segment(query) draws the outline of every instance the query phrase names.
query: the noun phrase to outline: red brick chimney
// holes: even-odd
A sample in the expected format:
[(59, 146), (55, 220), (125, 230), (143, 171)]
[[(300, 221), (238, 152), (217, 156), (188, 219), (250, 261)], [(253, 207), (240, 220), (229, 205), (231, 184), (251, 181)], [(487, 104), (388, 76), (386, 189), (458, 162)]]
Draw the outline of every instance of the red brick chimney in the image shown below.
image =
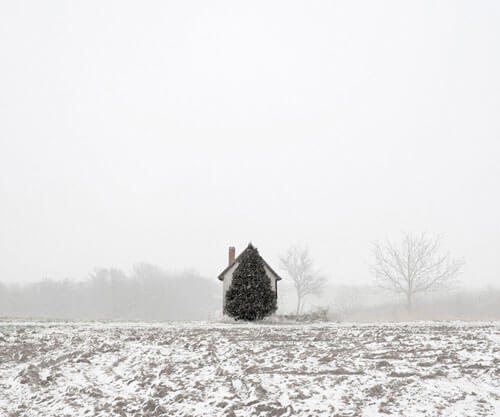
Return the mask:
[(235, 247), (231, 246), (229, 248), (229, 265), (232, 265), (234, 263), (235, 257)]

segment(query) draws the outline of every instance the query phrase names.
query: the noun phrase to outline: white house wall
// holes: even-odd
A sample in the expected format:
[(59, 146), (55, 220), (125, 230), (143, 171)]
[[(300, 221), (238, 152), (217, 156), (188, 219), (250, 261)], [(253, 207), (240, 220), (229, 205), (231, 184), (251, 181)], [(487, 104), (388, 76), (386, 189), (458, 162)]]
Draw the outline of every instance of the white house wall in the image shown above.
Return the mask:
[(223, 283), (223, 303), (225, 306), (225, 299), (226, 293), (230, 286), (232, 281), (232, 277), (234, 272), (239, 264), (238, 262), (235, 262), (232, 267), (228, 270), (224, 276)]
[(276, 277), (266, 265), (264, 265), (264, 268), (266, 272), (266, 275), (270, 278), (271, 282), (271, 286), (274, 292), (275, 290), (276, 292)]

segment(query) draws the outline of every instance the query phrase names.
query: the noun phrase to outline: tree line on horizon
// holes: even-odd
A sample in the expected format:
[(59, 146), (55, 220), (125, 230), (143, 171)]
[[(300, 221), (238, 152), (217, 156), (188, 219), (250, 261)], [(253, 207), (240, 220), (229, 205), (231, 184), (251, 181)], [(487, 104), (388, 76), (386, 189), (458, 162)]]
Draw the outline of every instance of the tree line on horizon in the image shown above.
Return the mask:
[(216, 282), (212, 282), (193, 271), (169, 272), (155, 265), (142, 263), (135, 265), (130, 275), (117, 268), (99, 268), (92, 272), (87, 279), (77, 282), (68, 280), (58, 281), (46, 279), (34, 283), (22, 285), (7, 285), (0, 283), (0, 317), (28, 317), (95, 320), (144, 320), (148, 321), (177, 320), (207, 320), (219, 306), (219, 288)]
[[(118, 268), (97, 268), (85, 280), (77, 282), (68, 280), (58, 281), (47, 279), (24, 285), (7, 285), (0, 283), (0, 317), (40, 317), (68, 319), (169, 320), (207, 320), (219, 315), (221, 309), (220, 286), (217, 281), (205, 278), (193, 271), (169, 272), (155, 265), (139, 262), (128, 275)], [(291, 246), (279, 256), (279, 266), (286, 274), (279, 296), (288, 291), (286, 295), (292, 302), (291, 291), (295, 293), (296, 307), (294, 316), (304, 315), (305, 299), (320, 300), (319, 304), (307, 303), (308, 309), (327, 306), (332, 311), (341, 311), (335, 316), (347, 319), (363, 311), (362, 319), (369, 319), (369, 311), (373, 311), (374, 319), (377, 314), (376, 291), (384, 291), (386, 305), (405, 304), (408, 314), (415, 310), (415, 300), (419, 300), (420, 309), (428, 308), (422, 302), (427, 294), (438, 293), (446, 295), (451, 310), (455, 311), (460, 303), (477, 311), (476, 300), (481, 297), (482, 311), (496, 315), (496, 310), (483, 295), (468, 294), (464, 293), (450, 301), (451, 289), (457, 288), (458, 276), (464, 263), (463, 259), (452, 258), (450, 254), (442, 250), (440, 237), (430, 238), (425, 235), (404, 234), (400, 242), (388, 241), (384, 243), (375, 242), (373, 248), (374, 255), (371, 270), (374, 277), (372, 295), (360, 302), (360, 289), (354, 289), (347, 294), (341, 294), (315, 266), (307, 247), (298, 245)], [(325, 298), (338, 291), (340, 295), (325, 304)], [(494, 299), (498, 298), (495, 292), (490, 292)], [(279, 313), (284, 313), (286, 309), (280, 308)]]

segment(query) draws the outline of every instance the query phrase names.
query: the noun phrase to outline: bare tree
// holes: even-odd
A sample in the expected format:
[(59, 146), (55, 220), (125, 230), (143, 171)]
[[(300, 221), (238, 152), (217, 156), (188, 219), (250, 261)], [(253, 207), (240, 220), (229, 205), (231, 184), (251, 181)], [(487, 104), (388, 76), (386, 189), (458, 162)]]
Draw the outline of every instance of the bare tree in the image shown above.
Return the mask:
[(399, 247), (388, 240), (384, 246), (377, 241), (374, 245), (375, 264), (372, 268), (372, 272), (379, 287), (386, 289), (398, 294), (406, 295), (407, 307), (411, 311), (415, 294), (439, 289), (448, 288), (454, 283), (464, 263), (463, 259), (452, 259), (449, 253), (440, 252), (441, 237), (427, 238), (425, 234), (417, 235), (407, 233), (403, 237)]
[(313, 262), (309, 255), (308, 248), (296, 245), (289, 248), (284, 254), (280, 256), (280, 260), (281, 268), (286, 271), (293, 280), (297, 295), (297, 306), (296, 315), (302, 312), (305, 297), (309, 295), (322, 293), (326, 279), (318, 273), (314, 268)]

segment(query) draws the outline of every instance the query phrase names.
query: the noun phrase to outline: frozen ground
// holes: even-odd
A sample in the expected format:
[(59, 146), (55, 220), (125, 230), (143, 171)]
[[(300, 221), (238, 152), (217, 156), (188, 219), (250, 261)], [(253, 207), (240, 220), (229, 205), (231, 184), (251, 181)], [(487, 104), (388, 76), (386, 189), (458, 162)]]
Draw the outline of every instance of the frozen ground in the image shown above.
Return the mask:
[(36, 323), (0, 322), (0, 416), (7, 416), (311, 416), (362, 416), (385, 415), (412, 416), (475, 416), (500, 415), (500, 323), (429, 323), (362, 325), (276, 325), (186, 324), (168, 325), (81, 323)]

